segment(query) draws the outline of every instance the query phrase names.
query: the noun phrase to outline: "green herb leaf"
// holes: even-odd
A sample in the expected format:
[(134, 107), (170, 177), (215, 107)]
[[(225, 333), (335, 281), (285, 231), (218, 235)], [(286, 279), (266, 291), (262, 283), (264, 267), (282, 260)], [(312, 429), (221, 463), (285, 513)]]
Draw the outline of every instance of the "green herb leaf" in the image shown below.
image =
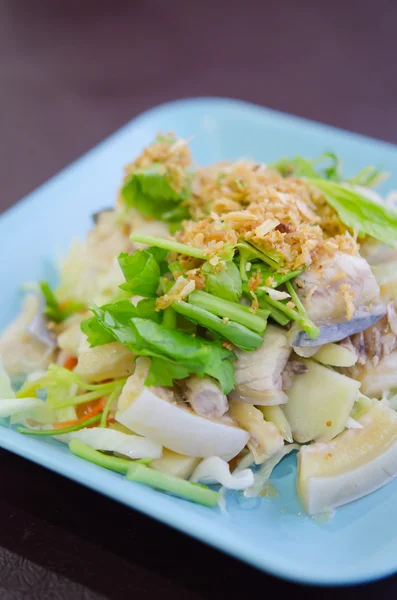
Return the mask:
[(273, 271), (265, 265), (260, 263), (253, 263), (249, 272), (248, 271), (249, 278), (256, 275), (257, 271), (261, 273), (262, 285), (267, 285), (266, 281), (270, 276), (273, 281), (266, 287), (276, 288), (288, 281), (296, 277), (302, 273), (304, 269), (297, 270), (286, 273), (282, 273)]
[(329, 181), (340, 182), (344, 180), (353, 185), (360, 185), (364, 187), (374, 187), (387, 179), (388, 174), (381, 170), (373, 166), (364, 167), (356, 176), (346, 179), (343, 177), (341, 160), (334, 152), (325, 152), (316, 159), (307, 159), (300, 156), (293, 158), (284, 158), (270, 165), (277, 170), (284, 176), (306, 177), (312, 179), (316, 179), (321, 178)]
[(214, 271), (214, 270), (208, 262), (203, 264), (202, 270), (206, 277), (205, 286), (205, 291), (218, 297), (233, 302), (237, 302), (242, 294), (242, 283), (239, 271), (236, 265), (231, 260), (225, 263), (225, 269), (219, 273)]
[(121, 193), (127, 206), (136, 208), (143, 216), (170, 222), (179, 221), (189, 217), (188, 208), (186, 204), (190, 194), (190, 184), (191, 176), (186, 174), (185, 182), (181, 191), (177, 192), (172, 186), (171, 180), (167, 168), (161, 164), (154, 164), (150, 167), (145, 169), (136, 169), (127, 179), (122, 188)]
[(122, 253), (118, 256), (118, 261), (122, 271), (126, 279), (126, 283), (121, 285), (120, 288), (131, 293), (147, 297), (152, 297), (156, 296), (156, 292), (159, 284), (159, 279), (161, 274), (159, 265), (153, 254), (147, 250), (136, 250), (134, 254)]
[(234, 354), (215, 343), (158, 324), (151, 320), (128, 316), (128, 311), (124, 311), (115, 305), (110, 304), (100, 308), (95, 306), (92, 309), (100, 325), (124, 345), (137, 355), (147, 356), (175, 361), (189, 373), (195, 373), (202, 376), (208, 373), (218, 380), (224, 387), (225, 393), (229, 393), (234, 386), (233, 371), (233, 366), (230, 362), (231, 367), (225, 364)]
[(156, 311), (156, 298), (151, 298), (149, 299), (143, 299), (139, 301), (136, 305), (136, 316), (142, 318), (151, 319), (157, 323), (161, 323), (162, 319), (162, 311)]
[(310, 183), (321, 191), (324, 195), (327, 201), (337, 212), (340, 218), (344, 224), (352, 229), (359, 228), (359, 236), (368, 235), (393, 247), (397, 240), (397, 211), (390, 208), (385, 205), (376, 202), (344, 186), (333, 182), (316, 179), (316, 180), (309, 179)]
[(318, 177), (318, 174), (314, 168), (314, 160), (306, 159), (300, 156), (296, 156), (295, 158), (283, 158), (269, 165), (271, 167), (277, 170), (284, 177), (292, 176), (297, 177), (311, 177), (313, 178)]
[(44, 297), (45, 305), (44, 313), (47, 317), (47, 318), (56, 322), (62, 322), (73, 313), (78, 311), (84, 308), (84, 304), (78, 302), (70, 301), (65, 302), (62, 309), (47, 281), (40, 281), (39, 283), (40, 289)]
[(236, 246), (239, 251), (239, 270), (242, 281), (246, 281), (250, 276), (247, 270), (248, 263), (254, 260), (259, 260), (276, 270), (280, 268), (284, 261), (282, 256), (279, 253), (262, 250), (245, 241), (240, 241)]
[(98, 319), (94, 316), (81, 322), (80, 326), (81, 330), (87, 337), (90, 347), (94, 347), (100, 345), (106, 344), (115, 341), (115, 337), (99, 323)]
[(153, 357), (151, 363), (148, 375), (145, 382), (145, 386), (157, 386), (172, 387), (175, 380), (183, 379), (189, 376), (189, 369), (182, 364), (165, 358)]

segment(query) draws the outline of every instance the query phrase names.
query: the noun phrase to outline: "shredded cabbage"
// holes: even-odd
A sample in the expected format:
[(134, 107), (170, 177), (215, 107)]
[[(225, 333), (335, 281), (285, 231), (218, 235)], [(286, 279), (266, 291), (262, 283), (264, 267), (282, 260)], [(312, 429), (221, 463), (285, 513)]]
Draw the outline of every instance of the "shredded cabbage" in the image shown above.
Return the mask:
[(116, 452), (131, 459), (148, 458), (156, 459), (162, 457), (162, 446), (159, 444), (146, 438), (131, 434), (127, 434), (113, 429), (95, 427), (93, 428), (85, 428), (68, 434), (64, 434), (56, 437), (61, 441), (68, 443), (71, 439), (75, 439), (89, 447), (98, 450)]
[(254, 475), (254, 482), (244, 493), (244, 497), (255, 497), (259, 496), (265, 485), (269, 480), (273, 470), (282, 459), (292, 451), (299, 451), (300, 447), (298, 444), (286, 444), (282, 450), (274, 455), (266, 461), (263, 464)]
[(250, 469), (245, 469), (238, 472), (230, 473), (230, 468), (227, 462), (216, 456), (205, 459), (198, 465), (190, 478), (190, 481), (195, 483), (214, 484), (221, 483), (226, 489), (241, 490), (246, 489), (254, 483), (254, 475)]

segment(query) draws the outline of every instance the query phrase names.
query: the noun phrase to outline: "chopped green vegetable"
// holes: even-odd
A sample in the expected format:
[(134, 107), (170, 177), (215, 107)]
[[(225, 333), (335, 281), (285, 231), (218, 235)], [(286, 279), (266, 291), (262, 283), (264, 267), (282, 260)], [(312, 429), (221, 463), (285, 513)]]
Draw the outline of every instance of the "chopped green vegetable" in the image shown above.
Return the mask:
[[(257, 289), (256, 292), (257, 296), (265, 299), (266, 305), (270, 305), (279, 311), (285, 314), (288, 319), (296, 321), (304, 331), (308, 334), (311, 339), (314, 339), (320, 335), (320, 331), (308, 317), (304, 307), (303, 309), (304, 313), (289, 307), (282, 301), (273, 299), (265, 292)], [(271, 314), (271, 315), (277, 322), (277, 319)], [(276, 315), (279, 315), (277, 311)]]
[(146, 464), (151, 462), (151, 459), (142, 459), (132, 462), (131, 460), (119, 458), (117, 457), (105, 454), (93, 449), (76, 439), (72, 439), (69, 444), (69, 450), (75, 455), (96, 465), (121, 473), (127, 473), (129, 467), (137, 462), (137, 463)]
[(126, 476), (128, 480), (144, 484), (158, 490), (165, 491), (194, 502), (207, 506), (213, 507), (220, 501), (220, 493), (212, 490), (207, 487), (189, 482), (171, 475), (163, 473), (142, 465), (134, 463), (128, 469)]
[(163, 314), (163, 319), (162, 324), (167, 327), (173, 329), (177, 328), (176, 327), (177, 321), (177, 316), (175, 312), (172, 307), (167, 307), (169, 308), (166, 308)]
[(76, 406), (94, 400), (102, 398), (112, 393), (117, 385), (121, 382), (124, 384), (127, 378), (112, 381), (101, 384), (96, 384), (96, 389), (76, 395), (71, 396), (62, 401), (56, 403), (52, 402), (48, 399), (48, 403), (52, 408), (57, 409), (65, 408), (71, 406)]
[(325, 152), (316, 159), (308, 159), (298, 156), (294, 158), (284, 158), (268, 166), (275, 168), (284, 176), (307, 177), (305, 178), (316, 179), (321, 178), (328, 181), (341, 182), (344, 180), (353, 185), (360, 185), (366, 187), (373, 187), (384, 181), (388, 176), (388, 174), (373, 166), (369, 166), (361, 170), (356, 176), (346, 179), (342, 175), (342, 161), (334, 152)]
[(87, 337), (90, 347), (94, 347), (100, 345), (106, 344), (115, 341), (115, 338), (113, 334), (107, 330), (100, 324), (95, 316), (93, 316), (82, 321), (80, 325), (81, 330)]
[(174, 384), (174, 380), (186, 379), (189, 376), (190, 372), (188, 368), (178, 362), (166, 358), (152, 357), (148, 375), (145, 382), (145, 386), (157, 386), (172, 387)]
[[(131, 302), (127, 301), (121, 301), (116, 303), (104, 305), (100, 308), (96, 307), (93, 311), (100, 310), (103, 315), (108, 308), (111, 311), (108, 318), (110, 326), (106, 327), (104, 323), (101, 323), (97, 316), (91, 317), (83, 321), (80, 326), (82, 331), (87, 336), (90, 346), (93, 347), (115, 341), (117, 338), (111, 328), (112, 316), (117, 317), (118, 321), (126, 325), (127, 325), (130, 319), (138, 314), (137, 308), (133, 306)], [(147, 304), (145, 307), (145, 311), (147, 311)], [(143, 306), (139, 309), (142, 310)]]
[(183, 244), (177, 242), (173, 240), (169, 240), (164, 238), (158, 238), (154, 236), (145, 235), (139, 234), (133, 234), (129, 237), (131, 241), (146, 244), (171, 251), (201, 259), (206, 260), (208, 259), (202, 250)]
[(299, 156), (292, 158), (284, 158), (268, 166), (270, 166), (278, 170), (282, 176), (306, 177), (311, 178), (322, 178), (339, 182), (342, 178), (342, 164), (340, 159), (334, 152), (325, 152), (316, 159), (309, 159)]
[(231, 260), (225, 263), (224, 271), (216, 272), (215, 273), (209, 262), (203, 264), (202, 270), (206, 277), (205, 286), (205, 291), (218, 297), (233, 302), (237, 302), (242, 294), (242, 283), (239, 271), (236, 265)]
[(169, 264), (169, 270), (172, 274), (176, 273), (179, 275), (184, 275), (184, 271), (182, 266), (179, 261), (174, 261)]
[[(94, 384), (89, 384), (85, 382), (75, 373), (57, 365), (51, 364), (48, 368), (47, 372), (41, 377), (33, 381), (26, 382), (17, 393), (18, 398), (34, 397), (39, 390), (46, 390), (47, 394), (47, 404), (53, 409), (59, 409), (84, 403), (96, 399), (104, 397), (111, 393), (117, 386), (125, 384), (126, 378)], [(79, 389), (82, 393), (78, 394)]]
[(140, 213), (146, 217), (158, 219), (169, 222), (179, 221), (189, 217), (189, 213), (187, 203), (190, 193), (190, 181), (191, 177), (187, 173), (183, 188), (178, 192), (172, 186), (167, 169), (164, 165), (158, 164), (154, 164), (150, 167), (145, 169), (137, 169), (132, 173), (128, 177), (122, 188), (121, 193), (127, 206), (136, 208)]
[[(253, 263), (249, 272), (248, 271), (249, 278), (256, 275), (258, 270), (260, 272), (262, 284), (272, 288), (276, 288), (288, 281), (296, 277), (302, 273), (304, 269), (301, 269), (284, 273), (273, 271), (268, 267), (262, 263)], [(266, 282), (270, 277), (272, 280), (269, 285)]]
[(322, 171), (325, 178), (329, 180), (338, 181), (342, 180), (342, 164), (341, 160), (335, 153), (331, 152), (325, 152), (313, 163), (316, 164), (321, 163), (324, 159), (330, 161), (330, 164), (328, 166), (324, 166)]
[(46, 281), (40, 281), (39, 284), (40, 288), (45, 300), (45, 305), (44, 314), (49, 319), (56, 322), (61, 322), (63, 321), (72, 314), (81, 310), (84, 308), (84, 304), (72, 301), (70, 301), (63, 303), (64, 307), (63, 309), (57, 300), (49, 285)]
[(151, 252), (144, 250), (136, 250), (133, 254), (121, 253), (118, 257), (118, 261), (122, 271), (126, 279), (126, 283), (118, 286), (123, 290), (146, 297), (152, 297), (156, 296), (156, 292), (159, 284), (160, 273), (160, 267), (156, 259)]
[(195, 323), (208, 329), (216, 333), (241, 349), (248, 351), (253, 350), (261, 346), (263, 342), (263, 337), (244, 326), (232, 321), (226, 321), (216, 316), (203, 308), (181, 301), (173, 303), (173, 307), (175, 311), (181, 314)]
[(239, 264), (240, 276), (243, 281), (247, 281), (251, 275), (247, 272), (248, 264), (253, 260), (258, 259), (276, 270), (282, 265), (283, 261), (282, 257), (273, 252), (267, 252), (263, 250), (260, 250), (247, 242), (241, 240), (236, 246), (239, 251), (240, 259)]
[(283, 311), (272, 305), (267, 302), (266, 299), (269, 296), (262, 296), (258, 298), (260, 306), (264, 309), (269, 312), (269, 316), (275, 321), (282, 326), (286, 326), (291, 320)]
[(167, 249), (159, 248), (154, 246), (146, 248), (146, 251), (153, 255), (159, 266), (161, 275), (162, 275), (169, 271), (169, 266), (167, 260), (166, 260), (168, 253)]
[(258, 333), (263, 334), (266, 327), (266, 319), (251, 312), (250, 307), (234, 302), (223, 300), (202, 291), (195, 291), (190, 294), (188, 299), (190, 304), (206, 310), (220, 317), (225, 317)]
[(136, 316), (143, 318), (147, 318), (152, 320), (157, 323), (161, 323), (162, 319), (162, 311), (156, 310), (156, 298), (151, 298), (149, 299), (143, 299), (139, 301), (136, 305)]
[(308, 179), (309, 182), (323, 193), (327, 201), (337, 212), (342, 222), (353, 230), (358, 230), (360, 236), (368, 235), (385, 243), (392, 246), (396, 243), (397, 237), (397, 211), (364, 196), (353, 190), (333, 182), (316, 179)]
[(219, 381), (227, 394), (234, 387), (233, 366), (228, 359), (233, 357), (233, 353), (212, 342), (160, 325), (149, 319), (133, 318), (126, 319), (122, 311), (117, 311), (117, 305), (107, 305), (101, 308), (94, 306), (92, 309), (99, 323), (119, 341), (137, 355), (161, 358), (179, 362), (189, 373), (195, 373), (201, 376), (205, 374), (211, 375)]
[(314, 168), (314, 163), (315, 161), (301, 157), (302, 156), (297, 156), (294, 158), (283, 158), (267, 166), (274, 168), (281, 173), (280, 174), (284, 177), (292, 176), (297, 177), (312, 177), (314, 178), (320, 176)]
[(99, 427), (106, 428), (107, 424), (108, 415), (110, 410), (113, 403), (121, 392), (125, 382), (119, 382), (114, 388), (112, 392), (110, 393), (107, 401), (103, 410)]
[(365, 187), (374, 187), (378, 185), (384, 181), (388, 178), (389, 174), (373, 166), (368, 166), (360, 171), (357, 175), (347, 180), (351, 185), (359, 185)]
[(16, 398), (34, 397), (39, 389), (47, 389), (47, 394), (49, 403), (55, 403), (64, 399), (69, 396), (72, 390), (76, 390), (80, 385), (84, 385), (79, 376), (73, 372), (63, 367), (54, 364), (50, 364), (46, 373), (41, 377), (32, 381), (28, 381), (17, 391)]
[(97, 414), (97, 415), (68, 427), (60, 428), (56, 428), (48, 430), (32, 429), (20, 427), (16, 427), (19, 433), (32, 435), (37, 436), (51, 436), (65, 434), (73, 432), (98, 423), (101, 419), (101, 414)]

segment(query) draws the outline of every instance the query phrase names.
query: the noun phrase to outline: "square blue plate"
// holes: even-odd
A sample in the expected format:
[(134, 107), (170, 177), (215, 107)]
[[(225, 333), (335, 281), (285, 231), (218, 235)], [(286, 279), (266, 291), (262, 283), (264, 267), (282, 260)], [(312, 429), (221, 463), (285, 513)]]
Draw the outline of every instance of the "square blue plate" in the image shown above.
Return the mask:
[[(221, 159), (249, 157), (263, 162), (287, 155), (316, 156), (327, 150), (333, 150), (342, 156), (347, 173), (352, 173), (369, 164), (382, 165), (394, 174), (382, 190), (397, 189), (397, 149), (391, 145), (237, 101), (222, 99), (198, 99), (180, 101), (158, 107), (141, 115), (34, 192), (0, 218), (1, 283), (2, 291), (0, 327), (4, 326), (16, 315), (20, 301), (19, 285), (27, 281), (55, 278), (54, 265), (56, 258), (65, 252), (73, 238), (84, 235), (91, 225), (90, 214), (113, 204), (122, 174), (122, 168), (160, 131), (174, 130), (179, 136), (194, 138), (191, 144), (195, 159), (204, 165)], [(124, 480), (122, 476), (106, 471), (73, 456), (60, 444), (25, 437), (6, 427), (0, 427), (0, 443), (3, 447), (105, 494), (272, 574), (293, 580), (315, 584), (343, 584), (369, 581), (397, 571), (397, 520), (393, 518), (397, 501), (397, 481), (361, 500), (339, 509), (330, 524), (321, 524), (301, 512), (295, 490), (295, 456), (287, 457), (276, 470), (271, 481), (280, 494), (277, 498), (245, 499), (235, 493), (228, 496), (228, 515), (217, 509), (206, 509)]]

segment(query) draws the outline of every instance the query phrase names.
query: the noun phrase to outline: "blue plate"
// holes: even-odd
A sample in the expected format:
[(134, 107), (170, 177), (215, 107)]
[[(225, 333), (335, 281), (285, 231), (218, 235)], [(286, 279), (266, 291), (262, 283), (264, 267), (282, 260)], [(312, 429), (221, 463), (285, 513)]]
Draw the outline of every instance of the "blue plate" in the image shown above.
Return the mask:
[[(54, 260), (65, 252), (74, 237), (84, 235), (91, 225), (90, 214), (113, 203), (122, 174), (122, 166), (128, 162), (160, 131), (174, 130), (179, 136), (194, 137), (191, 145), (195, 159), (203, 164), (246, 156), (259, 161), (269, 161), (285, 155), (315, 156), (326, 150), (333, 150), (342, 156), (348, 174), (369, 164), (380, 165), (394, 174), (383, 189), (397, 189), (397, 149), (391, 145), (237, 101), (222, 99), (198, 99), (180, 101), (160, 106), (141, 115), (34, 192), (0, 218), (1, 281), (2, 293), (1, 328), (17, 314), (20, 298), (19, 285), (27, 281), (55, 278)], [(301, 511), (295, 490), (295, 456), (287, 457), (275, 471), (271, 481), (279, 493), (277, 498), (245, 499), (236, 493), (228, 495), (228, 515), (217, 509), (206, 509), (124, 480), (122, 476), (102, 469), (69, 454), (66, 448), (55, 442), (38, 440), (23, 436), (8, 428), (0, 427), (0, 445), (16, 453), (124, 503), (270, 573), (292, 580), (315, 584), (336, 584), (359, 583), (382, 577), (397, 570), (397, 520), (393, 518), (397, 501), (397, 481), (363, 499), (341, 508), (329, 524), (322, 524)]]

